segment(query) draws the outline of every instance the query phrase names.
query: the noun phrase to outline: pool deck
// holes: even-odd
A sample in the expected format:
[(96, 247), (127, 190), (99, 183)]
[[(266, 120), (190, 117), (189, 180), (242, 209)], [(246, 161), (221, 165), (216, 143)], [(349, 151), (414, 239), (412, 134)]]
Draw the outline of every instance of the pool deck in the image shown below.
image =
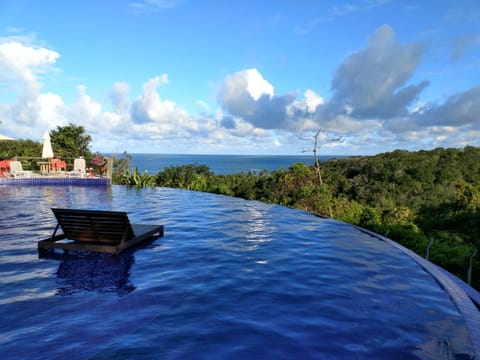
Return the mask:
[(62, 172), (56, 173), (41, 174), (37, 172), (31, 171), (28, 176), (15, 178), (13, 177), (0, 177), (0, 186), (4, 185), (27, 186), (110, 186), (110, 179), (106, 177), (95, 176), (75, 177), (70, 177), (66, 174)]

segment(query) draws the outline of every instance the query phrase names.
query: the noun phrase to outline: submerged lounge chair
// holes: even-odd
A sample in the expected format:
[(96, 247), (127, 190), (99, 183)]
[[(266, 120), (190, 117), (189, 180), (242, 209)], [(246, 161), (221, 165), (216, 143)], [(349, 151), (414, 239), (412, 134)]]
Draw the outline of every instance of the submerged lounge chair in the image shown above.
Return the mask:
[[(130, 247), (148, 239), (154, 237), (154, 235), (163, 236), (163, 225), (131, 224), (129, 220), (126, 212), (67, 209), (51, 208), (58, 222), (58, 223), (51, 237), (38, 242), (38, 248), (40, 252), (46, 249), (81, 250), (118, 254), (122, 251)], [(64, 233), (56, 235), (60, 227)], [(65, 239), (71, 240), (69, 242), (59, 241)]]

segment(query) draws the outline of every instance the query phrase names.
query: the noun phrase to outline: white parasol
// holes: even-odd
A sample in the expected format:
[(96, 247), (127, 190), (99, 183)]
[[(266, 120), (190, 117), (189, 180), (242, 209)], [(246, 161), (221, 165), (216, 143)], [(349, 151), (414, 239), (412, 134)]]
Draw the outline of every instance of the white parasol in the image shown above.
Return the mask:
[(42, 158), (53, 158), (54, 154), (53, 155), (53, 150), (51, 144), (50, 136), (48, 131), (46, 131), (43, 137), (44, 141), (42, 151)]

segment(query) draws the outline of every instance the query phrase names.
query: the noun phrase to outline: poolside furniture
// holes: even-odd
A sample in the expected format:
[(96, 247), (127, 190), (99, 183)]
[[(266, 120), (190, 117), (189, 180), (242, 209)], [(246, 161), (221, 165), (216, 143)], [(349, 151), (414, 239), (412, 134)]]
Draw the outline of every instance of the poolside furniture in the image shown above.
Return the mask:
[(49, 173), (50, 172), (50, 168), (51, 166), (50, 162), (44, 161), (40, 161), (36, 163), (38, 165), (40, 169), (40, 173), (43, 175), (45, 175)]
[(11, 160), (1, 160), (0, 163), (0, 177), (4, 177), (6, 173), (8, 173), (10, 170), (10, 164)]
[(68, 172), (68, 176), (69, 178), (74, 177), (79, 177), (83, 178), (86, 174), (86, 166), (85, 159), (81, 158), (78, 158), (74, 160), (74, 166), (72, 171)]
[(56, 158), (52, 159), (51, 158), (50, 165), (51, 171), (55, 172), (59, 172), (62, 168), (63, 169), (66, 175), (66, 162)]
[[(81, 250), (118, 254), (122, 251), (155, 236), (163, 236), (163, 225), (131, 224), (126, 212), (70, 209), (69, 209), (51, 208), (58, 222), (53, 233), (49, 238), (38, 242), (38, 248), (40, 252), (46, 249)], [(56, 235), (60, 228), (64, 233)]]
[(10, 161), (10, 176), (11, 176), (15, 178), (30, 178), (31, 174), (31, 171), (26, 171), (24, 170), (20, 161)]

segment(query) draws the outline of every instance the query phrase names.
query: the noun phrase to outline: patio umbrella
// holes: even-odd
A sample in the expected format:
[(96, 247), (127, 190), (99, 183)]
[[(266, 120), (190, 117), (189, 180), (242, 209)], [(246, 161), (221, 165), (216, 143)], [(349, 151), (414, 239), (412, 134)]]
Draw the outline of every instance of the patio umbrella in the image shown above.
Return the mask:
[(53, 155), (53, 150), (51, 144), (50, 136), (48, 132), (49, 131), (46, 131), (43, 137), (44, 141), (42, 151), (42, 158), (53, 158), (54, 154)]

